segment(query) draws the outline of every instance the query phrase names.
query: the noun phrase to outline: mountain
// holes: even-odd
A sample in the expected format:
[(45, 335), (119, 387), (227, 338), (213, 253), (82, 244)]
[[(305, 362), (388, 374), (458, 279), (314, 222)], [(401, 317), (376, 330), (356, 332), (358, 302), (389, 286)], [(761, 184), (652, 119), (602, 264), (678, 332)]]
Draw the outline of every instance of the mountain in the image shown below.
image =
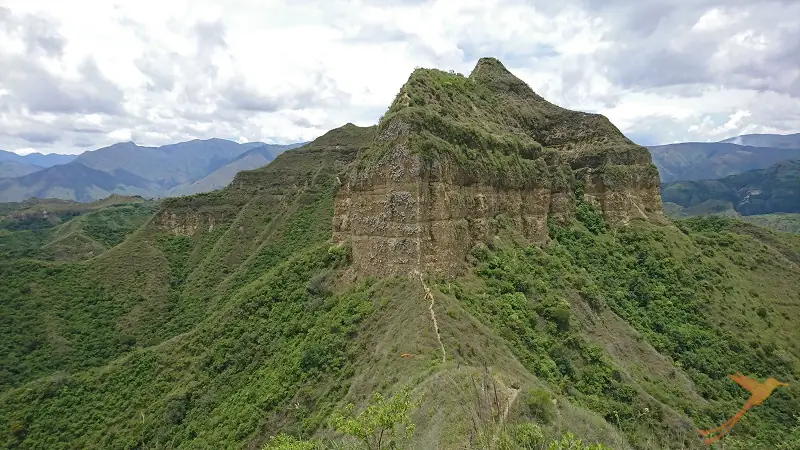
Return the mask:
[(201, 179), (184, 183), (173, 188), (168, 192), (168, 196), (177, 196), (188, 195), (215, 190), (227, 186), (234, 178), (237, 173), (243, 170), (252, 170), (266, 165), (283, 151), (293, 148), (296, 148), (304, 144), (293, 144), (284, 146), (264, 145), (256, 147), (240, 155), (228, 163), (218, 168)]
[(690, 211), (718, 213), (727, 210), (744, 216), (777, 213), (800, 213), (800, 160), (782, 162), (763, 169), (752, 170), (715, 180), (683, 181), (662, 185), (662, 196), (665, 203), (673, 203)]
[(42, 167), (50, 167), (56, 165), (67, 163), (75, 159), (77, 155), (54, 154), (47, 154), (33, 153), (25, 155), (21, 155), (11, 152), (0, 150), (0, 162), (13, 161), (30, 165)]
[(9, 178), (22, 176), (42, 169), (42, 167), (13, 160), (7, 160), (3, 161), (0, 161), (0, 178)]
[(719, 178), (755, 169), (762, 169), (781, 161), (800, 159), (800, 148), (783, 148), (757, 147), (738, 145), (731, 143), (681, 143), (648, 147), (652, 155), (653, 160), (659, 170), (662, 182), (667, 183), (676, 181), (699, 180)]
[[(130, 142), (121, 143), (93, 151), (83, 153), (70, 163), (50, 167), (45, 170), (0, 182), (0, 201), (18, 201), (33, 197), (53, 197), (81, 201), (91, 201), (103, 198), (112, 193), (127, 195), (139, 195), (152, 198), (167, 196), (173, 188), (177, 193), (194, 193), (217, 188), (232, 180), (231, 172), (237, 169), (252, 169), (267, 162), (267, 157), (273, 158), (282, 151), (301, 144), (281, 145), (269, 145), (261, 143), (241, 144), (220, 139), (192, 141), (158, 147), (142, 147)], [(255, 148), (262, 148), (261, 157), (237, 161), (241, 155)], [(220, 172), (204, 180), (218, 169)], [(230, 168), (224, 169), (227, 164), (233, 164)]]
[[(493, 59), (481, 59), (469, 77), (427, 69), (415, 70), (377, 127), (344, 125), (299, 148), (284, 152), (263, 168), (239, 172), (227, 187), (213, 192), (162, 200), (141, 226), (101, 247), (76, 242), (74, 257), (52, 261), (33, 230), (9, 230), (2, 235), (0, 273), (0, 448), (357, 448), (361, 441), (402, 448), (536, 448), (617, 449), (704, 448), (695, 429), (716, 427), (741, 408), (747, 394), (727, 377), (737, 371), (759, 379), (773, 377), (788, 383), (747, 414), (725, 443), (728, 448), (797, 448), (800, 361), (797, 294), (800, 290), (800, 237), (718, 217), (664, 221), (657, 174), (647, 150), (630, 142), (605, 117), (565, 110), (545, 101)], [(99, 227), (90, 239), (100, 243), (114, 226)], [(123, 214), (108, 212), (122, 228), (131, 229)], [(68, 240), (58, 254), (68, 255)]]
[(106, 197), (113, 193), (128, 195), (152, 196), (152, 192), (158, 192), (159, 186), (148, 180), (118, 168), (113, 175), (106, 172), (90, 168), (76, 160), (67, 164), (50, 167), (21, 177), (6, 179), (0, 179), (0, 201), (7, 202), (13, 202), (20, 201), (34, 197), (45, 198), (74, 199), (78, 201), (87, 202)]
[(723, 143), (731, 143), (745, 146), (766, 147), (786, 149), (800, 149), (800, 133), (786, 135), (766, 134), (751, 134), (738, 136), (721, 141)]
[[(167, 188), (202, 177), (256, 146), (266, 145), (262, 143), (252, 143), (242, 144), (221, 139), (210, 139), (206, 140), (196, 140), (159, 147), (141, 147), (132, 142), (119, 143), (102, 149), (83, 153), (76, 160), (89, 167), (112, 174), (119, 170), (123, 170), (154, 182)], [(273, 146), (278, 150), (284, 146)]]
[(84, 203), (54, 198), (36, 198), (14, 203), (0, 203), (0, 229), (15, 230), (37, 230), (52, 227), (68, 221), (75, 217), (110, 206), (123, 205), (135, 203), (147, 203), (142, 197), (129, 197), (113, 194), (106, 198), (95, 202)]
[(567, 110), (545, 101), (495, 59), (481, 59), (468, 78), (451, 76), (435, 70), (415, 70), (378, 126), (383, 129), (368, 153), (362, 156), (337, 200), (334, 236), (353, 241), (354, 264), (369, 274), (406, 274), (410, 268), (445, 274), (456, 273), (472, 247), (497, 233), (492, 218), (503, 213), (519, 234), (535, 242), (547, 241), (548, 219), (565, 220), (575, 214), (577, 190), (589, 204), (599, 207), (606, 219), (614, 223), (663, 215), (657, 171), (646, 148), (632, 143), (604, 116)]
[(50, 261), (76, 261), (88, 259), (120, 243), (129, 234), (142, 225), (153, 214), (157, 203), (140, 198), (112, 195), (102, 200), (89, 203), (82, 203), (57, 199), (34, 199), (14, 204), (4, 203), (0, 209), (0, 254), (4, 259), (23, 258), (34, 258)]

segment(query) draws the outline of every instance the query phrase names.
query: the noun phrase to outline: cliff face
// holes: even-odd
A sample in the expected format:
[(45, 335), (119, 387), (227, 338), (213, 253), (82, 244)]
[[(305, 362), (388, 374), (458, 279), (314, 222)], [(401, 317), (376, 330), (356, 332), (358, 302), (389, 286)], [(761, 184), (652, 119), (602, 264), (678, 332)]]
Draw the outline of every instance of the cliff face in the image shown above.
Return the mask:
[(608, 221), (617, 225), (636, 217), (645, 218), (663, 216), (657, 171), (646, 148), (633, 144), (603, 116), (566, 110), (546, 102), (493, 58), (481, 59), (469, 77), (434, 70), (418, 69), (411, 76), (378, 126), (377, 135), (369, 148), (362, 151), (339, 192), (335, 202), (334, 240), (351, 240), (355, 267), (361, 274), (400, 275), (415, 269), (442, 274), (458, 273), (470, 249), (478, 242), (486, 242), (501, 226), (509, 226), (533, 242), (546, 243), (548, 218), (565, 221), (572, 215), (578, 199), (598, 205)]

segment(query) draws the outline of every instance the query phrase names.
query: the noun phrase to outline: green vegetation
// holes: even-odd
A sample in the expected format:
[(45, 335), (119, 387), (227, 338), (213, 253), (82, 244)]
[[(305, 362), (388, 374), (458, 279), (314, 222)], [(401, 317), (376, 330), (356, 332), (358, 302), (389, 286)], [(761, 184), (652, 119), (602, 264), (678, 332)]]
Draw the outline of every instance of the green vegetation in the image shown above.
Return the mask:
[[(705, 208), (706, 211), (716, 212), (713, 207), (703, 206), (710, 204), (716, 205), (723, 204), (729, 205), (727, 209), (731, 209), (744, 216), (777, 213), (800, 213), (800, 161), (785, 161), (763, 169), (752, 170), (716, 180), (694, 181), (681, 181), (662, 185), (662, 196), (664, 201), (676, 204), (683, 208)], [(701, 209), (693, 214), (703, 213)]]
[[(547, 248), (507, 246), (473, 251), (477, 261), (476, 273), (486, 288), (472, 289), (453, 283), (455, 293), (480, 320), (488, 324), (509, 343), (521, 362), (540, 378), (580, 404), (601, 414), (610, 423), (619, 423), (633, 444), (645, 446), (654, 431), (665, 446), (677, 438), (664, 425), (677, 409), (701, 425), (719, 423), (739, 408), (746, 396), (726, 376), (737, 370), (764, 378), (795, 379), (798, 368), (793, 325), (798, 311), (792, 306), (800, 289), (797, 276), (798, 242), (743, 223), (719, 218), (697, 218), (677, 223), (680, 230), (639, 223), (630, 228), (596, 234), (598, 215), (587, 214), (591, 209), (581, 205), (583, 223), (566, 229), (551, 223), (552, 242)], [(683, 372), (691, 379), (699, 398), (692, 400), (651, 373), (638, 378), (608, 357), (609, 346), (625, 345), (623, 335), (618, 343), (588, 341), (579, 323), (610, 313), (624, 320), (657, 351), (674, 363), (667, 377)], [(793, 413), (800, 405), (795, 395), (784, 392), (775, 393), (763, 407), (750, 412), (738, 432), (757, 436), (765, 446), (782, 444), (788, 437), (794, 424)], [(546, 391), (534, 391), (527, 401), (537, 416), (548, 418)]]
[(80, 207), (63, 211), (55, 211), (43, 217), (40, 211), (24, 210), (14, 217), (7, 217), (3, 224), (6, 228), (0, 228), (0, 253), (6, 260), (20, 257), (35, 258), (41, 260), (76, 260), (87, 259), (121, 243), (125, 237), (137, 229), (154, 214), (157, 205), (154, 201), (128, 203), (97, 206), (91, 209)]
[[(416, 69), (378, 124), (378, 136), (394, 136), (400, 128), (410, 132), (399, 139), (408, 139), (408, 147), (422, 157), (426, 170), (434, 177), (453, 177), (460, 184), (489, 183), (501, 188), (520, 189), (538, 187), (572, 189), (571, 163), (574, 167), (601, 166), (623, 170), (619, 165), (639, 160), (648, 150), (632, 143), (604, 117), (567, 110), (551, 104), (540, 97), (494, 58), (482, 58), (470, 76), (428, 69)], [(359, 172), (367, 174), (385, 158), (392, 155), (393, 137), (377, 141), (359, 160)], [(644, 170), (640, 176), (657, 178), (657, 170), (649, 165), (637, 165), (624, 174)]]
[[(626, 167), (625, 161), (643, 161), (643, 153), (600, 116), (573, 113), (546, 103), (494, 60), (485, 59), (468, 78), (436, 71), (417, 71), (378, 127), (344, 126), (299, 149), (285, 152), (265, 168), (242, 172), (223, 190), (153, 203), (109, 205), (50, 223), (44, 216), (14, 216), (22, 205), (6, 205), (0, 246), (0, 448), (256, 448), (295, 450), (331, 448), (641, 449), (701, 447), (694, 428), (717, 426), (738, 410), (748, 395), (726, 376), (736, 371), (759, 378), (774, 377), (789, 383), (744, 417), (726, 441), (738, 448), (790, 448), (798, 442), (800, 319), (800, 237), (721, 217), (694, 218), (661, 224), (638, 221), (611, 226), (596, 208), (585, 203), (568, 158), (579, 175), (598, 168), (608, 183), (652, 178), (653, 166)], [(538, 185), (529, 175), (547, 173), (546, 187), (574, 189), (575, 216), (548, 223), (549, 242), (533, 245), (508, 228), (471, 249), (468, 272), (438, 279), (429, 276), (376, 279), (354, 271), (350, 244), (331, 242), (335, 196), (349, 168), (380, 163), (388, 148), (371, 148), (374, 136), (404, 125), (415, 127), (411, 144), (433, 171), (446, 158), (457, 161), (461, 177), (493, 176), (498, 187)], [(565, 126), (584, 134), (581, 142), (566, 141)], [(509, 221), (501, 215), (492, 218), (500, 225)]]
[[(352, 346), (360, 324), (371, 312), (370, 285), (364, 282), (337, 294), (332, 277), (321, 280), (318, 274), (342, 269), (348, 258), (347, 248), (328, 249), (336, 176), (359, 148), (348, 144), (347, 133), (331, 133), (327, 141), (281, 157), (265, 170), (240, 174), (235, 189), (166, 201), (158, 214), (120, 244), (89, 261), (62, 263), (20, 258), (3, 263), (2, 310), (4, 340), (0, 422), (9, 434), (0, 435), (0, 447), (112, 447), (192, 445), (222, 447), (258, 438), (277, 424), (292, 423), (289, 432), (306, 434), (320, 427), (347, 389), (343, 381), (352, 375)], [(100, 209), (101, 217), (85, 221), (83, 231), (106, 242), (118, 242), (120, 212)], [(213, 228), (200, 227), (196, 234), (174, 234), (173, 227), (190, 227), (203, 217), (214, 218)], [(326, 289), (308, 289), (311, 279)], [(340, 150), (330, 150), (338, 144), (348, 145)], [(361, 136), (372, 129), (358, 129)]]
[(649, 147), (653, 161), (657, 165), (663, 183), (670, 183), (682, 181), (704, 180), (721, 178), (756, 169), (764, 169), (771, 165), (786, 161), (800, 159), (800, 148), (788, 146), (783, 148), (742, 145), (728, 142), (710, 143), (690, 142)]
[(367, 406), (367, 408), (356, 415), (353, 414), (354, 404), (349, 404), (345, 412), (335, 412), (330, 419), (330, 424), (337, 432), (357, 438), (367, 450), (380, 450), (386, 448), (395, 448), (413, 435), (414, 427), (408, 412), (413, 408), (409, 392), (405, 391), (397, 394), (387, 401), (378, 393), (374, 394), (373, 402)]
[(741, 217), (741, 220), (751, 223), (771, 228), (779, 231), (800, 234), (800, 214), (792, 214), (777, 213), (773, 214), (756, 215)]

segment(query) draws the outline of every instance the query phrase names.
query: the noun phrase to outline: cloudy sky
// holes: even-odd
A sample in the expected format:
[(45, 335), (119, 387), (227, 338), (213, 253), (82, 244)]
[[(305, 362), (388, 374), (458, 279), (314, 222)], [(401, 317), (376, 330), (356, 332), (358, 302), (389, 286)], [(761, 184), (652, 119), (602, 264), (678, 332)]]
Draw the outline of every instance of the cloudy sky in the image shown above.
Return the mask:
[(495, 56), (546, 99), (566, 107), (605, 114), (632, 139), (644, 145), (690, 140), (718, 140), (746, 132), (800, 132), (800, 2), (793, 0), (561, 0), (397, 0), (71, 0), (0, 0), (0, 148), (19, 152), (74, 153), (129, 139), (146, 146), (207, 137), (280, 143), (308, 140), (349, 121), (361, 125), (375, 124), (415, 66), (469, 73), (480, 56)]

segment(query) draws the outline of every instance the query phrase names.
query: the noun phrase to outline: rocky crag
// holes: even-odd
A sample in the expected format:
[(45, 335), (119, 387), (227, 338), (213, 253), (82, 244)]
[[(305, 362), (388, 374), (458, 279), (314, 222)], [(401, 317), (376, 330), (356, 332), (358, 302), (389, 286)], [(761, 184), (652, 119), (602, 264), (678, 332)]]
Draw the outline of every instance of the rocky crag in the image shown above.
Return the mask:
[(546, 243), (548, 219), (568, 220), (581, 200), (599, 207), (609, 224), (624, 224), (634, 218), (663, 218), (658, 172), (647, 149), (628, 140), (605, 116), (568, 110), (547, 102), (494, 58), (482, 58), (469, 76), (421, 68), (414, 71), (381, 121), (372, 144), (361, 153), (335, 199), (334, 240), (351, 240), (355, 270), (368, 275), (407, 274), (414, 269), (439, 274), (459, 273), (467, 254), (476, 243), (487, 241), (498, 230), (500, 220), (532, 242)]

